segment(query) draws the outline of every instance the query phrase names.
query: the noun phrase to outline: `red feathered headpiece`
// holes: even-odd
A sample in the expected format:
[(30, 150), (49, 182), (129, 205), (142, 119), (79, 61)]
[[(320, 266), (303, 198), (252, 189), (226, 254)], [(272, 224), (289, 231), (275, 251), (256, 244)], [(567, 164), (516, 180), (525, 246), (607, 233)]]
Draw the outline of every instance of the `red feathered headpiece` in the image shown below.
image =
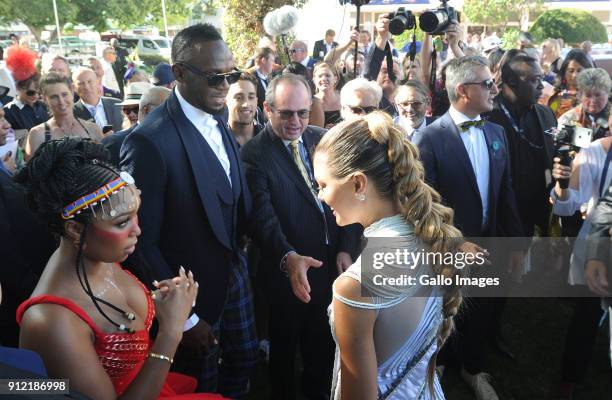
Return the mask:
[(5, 57), (5, 62), (7, 67), (11, 72), (15, 81), (17, 82), (25, 80), (31, 77), (37, 72), (36, 67), (37, 54), (28, 48), (20, 46), (12, 46), (7, 49), (7, 54)]

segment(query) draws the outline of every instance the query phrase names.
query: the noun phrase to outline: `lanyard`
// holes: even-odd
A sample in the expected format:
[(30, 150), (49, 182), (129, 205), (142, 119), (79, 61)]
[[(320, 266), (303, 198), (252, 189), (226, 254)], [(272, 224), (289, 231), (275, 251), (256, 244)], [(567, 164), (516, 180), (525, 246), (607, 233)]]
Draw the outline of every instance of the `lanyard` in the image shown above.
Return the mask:
[(538, 150), (542, 150), (543, 146), (535, 144), (524, 135), (524, 129), (520, 128), (508, 110), (502, 102), (498, 101), (500, 107), (510, 122), (513, 128), (516, 132), (519, 137), (520, 138), (525, 141), (528, 145), (534, 149)]

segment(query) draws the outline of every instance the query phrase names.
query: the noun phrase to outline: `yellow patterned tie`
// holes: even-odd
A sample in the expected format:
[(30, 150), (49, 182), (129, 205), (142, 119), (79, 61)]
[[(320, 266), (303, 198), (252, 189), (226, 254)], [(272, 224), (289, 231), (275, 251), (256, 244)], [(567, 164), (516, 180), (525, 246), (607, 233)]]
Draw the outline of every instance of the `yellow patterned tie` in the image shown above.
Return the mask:
[(293, 159), (297, 166), (308, 187), (316, 200), (317, 195), (311, 183), (310, 178), (302, 159), (299, 149), (299, 140), (294, 140), (288, 143), (292, 153)]

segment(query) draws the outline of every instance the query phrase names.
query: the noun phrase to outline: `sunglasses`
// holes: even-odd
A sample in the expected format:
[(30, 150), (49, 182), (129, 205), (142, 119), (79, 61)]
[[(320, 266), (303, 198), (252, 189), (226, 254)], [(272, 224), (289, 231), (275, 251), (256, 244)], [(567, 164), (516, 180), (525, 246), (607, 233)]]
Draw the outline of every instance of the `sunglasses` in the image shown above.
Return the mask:
[(29, 90), (25, 92), (26, 95), (31, 97), (32, 96), (38, 95), (39, 93), (38, 91), (34, 90)]
[(272, 107), (269, 108), (273, 111), (277, 112), (282, 120), (288, 120), (292, 118), (294, 114), (297, 114), (298, 118), (303, 119), (308, 119), (310, 114), (310, 110), (306, 109), (294, 111), (292, 110), (278, 110)]
[(138, 114), (139, 111), (139, 107), (125, 107), (124, 106), (123, 111), (126, 115), (129, 115), (131, 113)]
[(377, 107), (369, 106), (364, 107), (356, 106), (348, 106), (351, 111), (355, 114), (360, 115), (365, 115), (377, 110)]
[(238, 81), (243, 71), (236, 69), (230, 72), (218, 74), (219, 73), (213, 73), (202, 71), (196, 67), (187, 63), (177, 62), (176, 64), (180, 65), (184, 67), (194, 74), (202, 78), (207, 80), (207, 85), (211, 87), (215, 87), (221, 85), (224, 80), (230, 85)]
[(494, 80), (492, 79), (488, 79), (481, 82), (472, 82), (462, 83), (465, 85), (479, 85), (484, 89), (491, 90), (495, 84)]
[(300, 52), (300, 53), (304, 52), (304, 49), (300, 48), (295, 48), (297, 49), (290, 49), (289, 52), (290, 54), (294, 54)]

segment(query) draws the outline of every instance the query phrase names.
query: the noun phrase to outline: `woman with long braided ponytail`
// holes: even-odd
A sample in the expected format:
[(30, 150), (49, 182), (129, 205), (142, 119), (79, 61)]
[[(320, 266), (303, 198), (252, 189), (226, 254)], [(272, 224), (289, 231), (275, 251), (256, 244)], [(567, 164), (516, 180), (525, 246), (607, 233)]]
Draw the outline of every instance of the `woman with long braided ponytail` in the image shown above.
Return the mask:
[[(395, 255), (396, 250), (415, 255), (426, 250), (431, 254), (455, 252), (462, 241), (461, 234), (452, 224), (453, 211), (442, 205), (438, 194), (424, 182), (424, 171), (416, 148), (405, 139), (405, 134), (385, 113), (375, 112), (357, 120), (344, 122), (331, 129), (317, 146), (314, 158), (315, 176), (320, 188), (319, 197), (331, 207), (339, 225), (361, 223), (365, 228), (366, 246), (360, 258), (335, 281), (333, 290), (334, 296), (330, 310), (330, 322), (337, 346), (332, 392), (333, 399), (444, 399), (435, 371), (435, 360), (437, 352), (452, 330), (453, 320), (461, 302), (460, 288), (456, 284), (436, 285), (419, 284), (418, 276), (437, 275), (452, 283), (462, 270), (449, 263), (419, 262), (410, 266), (386, 259), (384, 265), (374, 266), (366, 260), (373, 247)], [(417, 279), (410, 285), (380, 284), (406, 275)]]

